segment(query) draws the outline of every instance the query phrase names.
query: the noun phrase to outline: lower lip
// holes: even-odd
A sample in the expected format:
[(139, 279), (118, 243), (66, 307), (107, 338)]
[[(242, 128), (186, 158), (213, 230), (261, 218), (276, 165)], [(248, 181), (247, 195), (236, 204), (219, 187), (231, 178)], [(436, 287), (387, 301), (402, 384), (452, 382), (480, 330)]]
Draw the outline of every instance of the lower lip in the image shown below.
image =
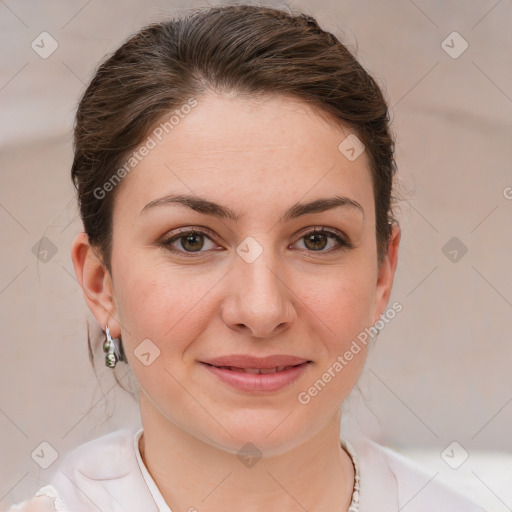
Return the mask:
[(282, 371), (268, 374), (254, 374), (223, 369), (203, 363), (202, 363), (205, 368), (215, 375), (222, 381), (230, 385), (239, 390), (253, 393), (274, 392), (282, 389), (289, 385), (299, 378), (310, 364), (306, 362), (299, 365), (286, 369)]

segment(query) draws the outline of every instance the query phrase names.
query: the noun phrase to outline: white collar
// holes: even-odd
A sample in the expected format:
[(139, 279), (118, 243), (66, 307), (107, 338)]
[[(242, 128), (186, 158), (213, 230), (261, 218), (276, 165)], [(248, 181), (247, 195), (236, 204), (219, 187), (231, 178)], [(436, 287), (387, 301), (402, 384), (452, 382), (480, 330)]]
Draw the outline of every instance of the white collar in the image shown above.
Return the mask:
[[(143, 430), (121, 429), (92, 440), (77, 447), (63, 457), (50, 482), (50, 486), (57, 490), (68, 510), (74, 512), (88, 512), (100, 510), (107, 512), (125, 512), (132, 509), (141, 512), (171, 512), (141, 458), (138, 443)], [(430, 474), (396, 452), (368, 440), (352, 442), (358, 452), (361, 483), (360, 512), (396, 512), (400, 510), (404, 512), (459, 512), (484, 512), (482, 509), (459, 494), (446, 488), (435, 479), (436, 475)]]
[[(172, 512), (162, 495), (155, 482), (148, 470), (141, 456), (139, 442), (143, 432), (143, 428), (141, 428), (134, 434), (134, 449), (138, 465), (150, 492), (160, 512)], [(355, 475), (355, 483), (351, 503), (347, 512), (359, 512), (360, 490), (360, 481), (359, 462), (354, 447), (345, 441), (341, 440), (341, 445), (348, 453), (353, 463)]]
[(146, 467), (142, 459), (139, 446), (139, 441), (141, 436), (143, 432), (143, 428), (141, 428), (134, 434), (134, 448), (137, 462), (150, 492), (160, 512), (172, 512), (171, 510), (165, 501), (161, 493), (149, 472)]

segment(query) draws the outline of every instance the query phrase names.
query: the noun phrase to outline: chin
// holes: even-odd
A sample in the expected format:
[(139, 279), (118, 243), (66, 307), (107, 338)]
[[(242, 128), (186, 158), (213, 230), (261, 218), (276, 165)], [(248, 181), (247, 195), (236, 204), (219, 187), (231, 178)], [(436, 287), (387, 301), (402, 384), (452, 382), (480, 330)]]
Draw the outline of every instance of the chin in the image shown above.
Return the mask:
[(225, 420), (221, 423), (226, 430), (215, 423), (214, 431), (210, 430), (202, 434), (196, 431), (196, 436), (202, 438), (206, 442), (211, 445), (237, 455), (243, 455), (244, 451), (251, 452), (269, 457), (283, 454), (305, 441), (314, 434), (314, 426), (307, 422), (309, 418), (298, 419), (297, 411), (291, 412), (291, 409), (284, 408), (279, 410), (268, 410), (240, 411), (235, 414), (226, 414), (222, 416)]

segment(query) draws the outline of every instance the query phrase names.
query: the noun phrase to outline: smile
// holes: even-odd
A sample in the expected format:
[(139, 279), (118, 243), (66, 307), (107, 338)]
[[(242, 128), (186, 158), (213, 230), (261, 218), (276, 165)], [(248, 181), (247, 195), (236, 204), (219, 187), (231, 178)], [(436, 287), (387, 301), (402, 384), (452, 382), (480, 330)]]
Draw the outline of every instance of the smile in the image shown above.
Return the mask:
[(206, 363), (202, 363), (203, 367), (218, 380), (232, 388), (248, 393), (267, 393), (279, 391), (289, 386), (298, 379), (305, 371), (312, 361), (306, 361), (296, 365), (278, 366), (267, 368), (260, 368), (228, 366), (217, 366)]

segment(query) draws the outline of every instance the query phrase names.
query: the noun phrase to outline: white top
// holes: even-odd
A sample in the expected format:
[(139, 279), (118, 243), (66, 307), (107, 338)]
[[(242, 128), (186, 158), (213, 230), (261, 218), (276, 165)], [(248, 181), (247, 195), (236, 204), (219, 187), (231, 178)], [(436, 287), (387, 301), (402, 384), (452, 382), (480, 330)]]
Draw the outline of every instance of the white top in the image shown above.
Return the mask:
[[(64, 456), (51, 479), (50, 484), (41, 488), (34, 496), (49, 496), (54, 499), (54, 510), (60, 512), (166, 512), (172, 512), (143, 462), (139, 449), (139, 441), (143, 428), (136, 431), (127, 429), (118, 430), (83, 444), (79, 446)], [(359, 512), (451, 512), (485, 512), (480, 507), (436, 481), (436, 476), (423, 471), (401, 455), (370, 440), (357, 443), (355, 448), (343, 442), (354, 460), (353, 451), (357, 453), (356, 471), (360, 474)], [(23, 510), (23, 503), (12, 506), (10, 510)]]

